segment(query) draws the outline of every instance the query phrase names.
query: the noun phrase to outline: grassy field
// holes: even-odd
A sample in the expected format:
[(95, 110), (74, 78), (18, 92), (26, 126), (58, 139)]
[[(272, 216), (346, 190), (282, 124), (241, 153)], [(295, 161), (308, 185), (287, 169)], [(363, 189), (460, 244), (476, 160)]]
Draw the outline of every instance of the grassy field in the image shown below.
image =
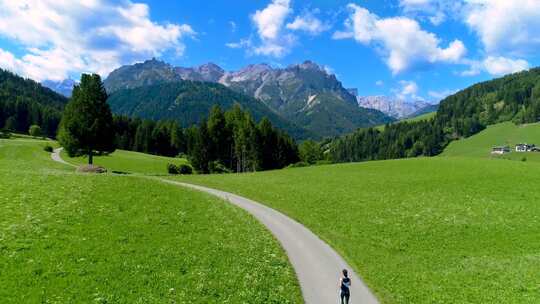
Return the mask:
[(363, 277), (384, 303), (540, 303), (540, 217), (539, 164), (482, 159), (452, 158), (426, 158), (333, 165), (236, 175), (196, 176), (173, 177), (181, 180), (234, 192), (259, 201), (281, 211), (304, 224), (342, 254)]
[[(114, 171), (128, 173), (137, 173), (155, 175), (164, 175), (168, 173), (166, 167), (168, 163), (173, 163), (177, 165), (182, 164), (187, 164), (188, 160), (181, 158), (175, 158), (159, 156), (123, 150), (117, 150), (109, 155), (97, 156), (94, 157), (94, 164), (105, 167), (110, 171)], [(79, 165), (83, 164), (87, 164), (88, 160), (86, 156), (70, 158), (64, 150), (61, 153), (62, 158), (70, 163)]]
[(0, 303), (7, 303), (302, 303), (301, 294), (293, 271), (277, 242), (263, 226), (245, 212), (211, 196), (135, 176), (93, 175), (76, 174), (66, 166), (52, 162), (49, 154), (42, 150), (43, 141), (23, 140), (0, 140), (0, 263)]
[[(398, 121), (399, 122), (415, 122), (419, 121), (432, 119), (436, 114), (436, 112), (429, 112), (431, 113), (426, 113), (421, 115), (410, 118), (403, 119)], [(380, 126), (376, 126), (375, 128), (381, 131), (384, 130), (385, 126), (386, 125), (378, 125)]]
[[(522, 143), (527, 143), (540, 145), (540, 124), (531, 124), (518, 126), (510, 122), (506, 122), (490, 126), (479, 133), (468, 138), (452, 142), (440, 156), (456, 156), (482, 158), (499, 158), (517, 160), (521, 160), (525, 157), (527, 161), (540, 161), (540, 153), (536, 152), (518, 153), (514, 152), (515, 144)], [(509, 145), (513, 152), (502, 156), (492, 156), (490, 153), (493, 146), (504, 146)]]

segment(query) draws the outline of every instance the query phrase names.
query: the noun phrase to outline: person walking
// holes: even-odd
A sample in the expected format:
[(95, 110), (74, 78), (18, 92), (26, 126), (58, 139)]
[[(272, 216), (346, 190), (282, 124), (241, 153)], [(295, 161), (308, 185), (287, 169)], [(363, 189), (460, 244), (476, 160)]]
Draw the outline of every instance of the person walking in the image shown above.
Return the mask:
[(350, 296), (350, 291), (351, 281), (349, 277), (348, 276), (348, 272), (345, 268), (342, 271), (342, 277), (341, 277), (339, 282), (340, 288), (340, 292), (341, 304), (349, 304)]

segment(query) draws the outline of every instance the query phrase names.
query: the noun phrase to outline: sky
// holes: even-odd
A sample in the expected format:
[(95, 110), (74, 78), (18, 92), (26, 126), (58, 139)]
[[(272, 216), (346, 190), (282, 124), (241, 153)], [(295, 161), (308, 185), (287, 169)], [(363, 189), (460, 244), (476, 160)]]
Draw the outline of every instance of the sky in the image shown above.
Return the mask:
[(99, 73), (103, 77), (119, 66), (156, 58), (177, 66), (193, 66), (213, 62), (230, 71), (239, 69), (249, 64), (266, 63), (276, 67), (283, 67), (308, 60), (314, 61), (332, 73), (348, 88), (357, 88), (360, 95), (385, 95), (406, 99), (437, 101), (454, 92), (475, 83), (540, 65), (540, 0), (240, 0), (174, 0), (0, 0), (0, 67), (37, 81), (47, 80), (78, 79), (81, 73)]

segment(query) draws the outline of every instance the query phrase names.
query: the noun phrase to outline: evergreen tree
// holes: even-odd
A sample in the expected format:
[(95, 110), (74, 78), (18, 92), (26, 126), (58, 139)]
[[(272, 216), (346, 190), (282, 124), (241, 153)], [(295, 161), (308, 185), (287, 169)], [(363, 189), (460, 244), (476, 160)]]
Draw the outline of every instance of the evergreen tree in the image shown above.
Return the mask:
[(190, 152), (189, 159), (192, 166), (196, 169), (198, 173), (205, 174), (209, 173), (209, 163), (211, 160), (209, 152), (209, 148), (208, 144), (210, 140), (207, 128), (207, 123), (204, 119), (200, 124), (198, 129), (194, 135), (194, 141), (193, 146)]
[(79, 85), (75, 86), (71, 100), (66, 106), (60, 124), (59, 141), (69, 154), (73, 155), (81, 153), (88, 155), (88, 163), (92, 166), (94, 152), (102, 153), (105, 152), (111, 152), (115, 151), (114, 144), (113, 118), (109, 107), (107, 103), (107, 95), (103, 86), (100, 76), (95, 74), (91, 75), (83, 74)]
[(321, 148), (318, 143), (315, 142), (311, 140), (307, 140), (300, 144), (299, 148), (300, 156), (301, 160), (305, 162), (310, 164), (314, 164), (318, 161), (323, 159), (323, 154)]

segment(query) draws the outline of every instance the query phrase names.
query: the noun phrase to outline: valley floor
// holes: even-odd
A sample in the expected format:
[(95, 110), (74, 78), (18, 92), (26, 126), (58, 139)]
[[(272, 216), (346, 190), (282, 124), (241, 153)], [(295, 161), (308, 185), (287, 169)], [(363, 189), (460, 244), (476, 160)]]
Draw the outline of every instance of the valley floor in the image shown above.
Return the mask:
[(437, 157), (311, 167), (250, 174), (178, 177), (173, 179), (203, 185), (236, 193), (263, 203), (301, 222), (337, 250), (361, 275), (383, 303), (538, 303), (540, 299), (540, 278), (537, 271), (540, 267), (540, 193), (538, 189), (540, 164), (513, 161)]
[(208, 195), (151, 180), (128, 176), (74, 174), (72, 168), (52, 161), (49, 153), (43, 151), (43, 140), (0, 140), (0, 247), (0, 297), (2, 303), (302, 303), (302, 298), (295, 274), (279, 244), (263, 226), (245, 212)]

